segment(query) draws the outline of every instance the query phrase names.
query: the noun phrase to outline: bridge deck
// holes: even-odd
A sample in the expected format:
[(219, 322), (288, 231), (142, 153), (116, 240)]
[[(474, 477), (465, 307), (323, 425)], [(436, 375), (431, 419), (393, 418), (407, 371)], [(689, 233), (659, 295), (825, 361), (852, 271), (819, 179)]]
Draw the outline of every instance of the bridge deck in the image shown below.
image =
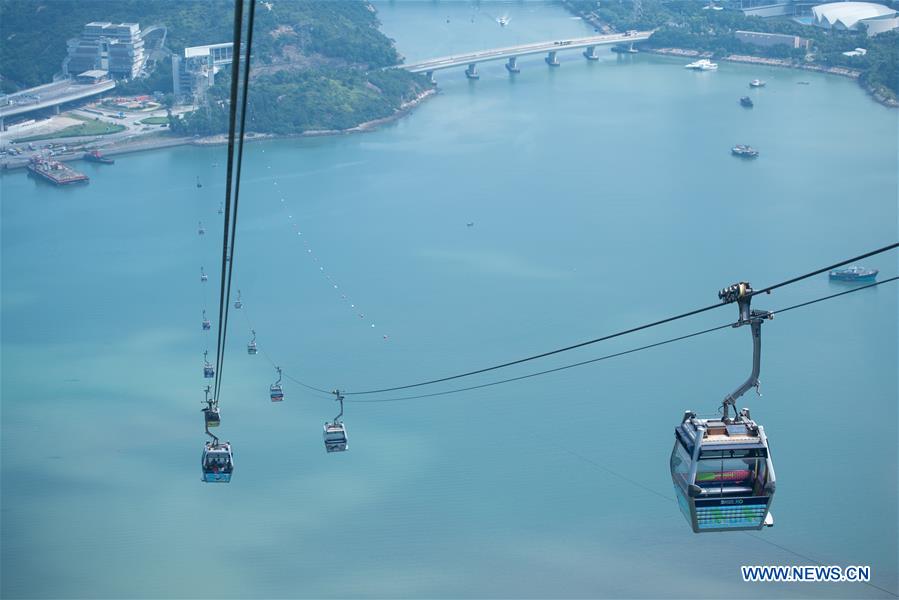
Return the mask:
[(509, 47), (492, 49), (432, 59), (420, 62), (402, 65), (399, 67), (415, 73), (433, 71), (476, 63), (527, 55), (582, 48), (601, 45), (610, 45), (644, 41), (652, 35), (653, 31), (642, 31), (629, 34), (611, 34), (531, 43)]

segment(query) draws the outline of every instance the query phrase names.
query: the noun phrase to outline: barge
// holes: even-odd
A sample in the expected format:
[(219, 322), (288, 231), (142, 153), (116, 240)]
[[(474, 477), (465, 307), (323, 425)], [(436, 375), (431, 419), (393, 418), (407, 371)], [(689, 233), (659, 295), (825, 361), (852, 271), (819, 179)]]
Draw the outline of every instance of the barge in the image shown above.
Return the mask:
[(88, 176), (75, 170), (61, 162), (36, 157), (32, 157), (27, 166), (29, 171), (57, 185), (66, 185), (90, 181)]

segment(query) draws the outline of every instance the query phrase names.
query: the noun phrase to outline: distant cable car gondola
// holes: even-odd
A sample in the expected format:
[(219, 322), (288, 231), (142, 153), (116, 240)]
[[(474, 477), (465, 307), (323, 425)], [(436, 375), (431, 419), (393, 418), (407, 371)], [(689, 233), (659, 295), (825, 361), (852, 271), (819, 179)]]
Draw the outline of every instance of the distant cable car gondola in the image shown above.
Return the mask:
[(680, 508), (695, 533), (718, 531), (756, 530), (774, 523), (770, 508), (775, 490), (775, 474), (764, 428), (753, 421), (746, 407), (737, 412), (735, 401), (752, 387), (758, 388), (759, 382), (762, 322), (773, 317), (769, 312), (749, 309), (753, 291), (748, 283), (742, 282), (720, 291), (719, 298), (726, 302), (738, 302), (740, 317), (735, 327), (749, 324), (753, 342), (753, 363), (751, 375), (742, 385), (724, 399), (721, 418), (699, 419), (693, 411), (686, 411), (681, 423), (675, 430), (675, 442), (670, 461), (671, 474)]
[(284, 396), (283, 389), (281, 385), (281, 376), (282, 372), (280, 367), (276, 367), (278, 374), (278, 380), (270, 386), (270, 398), (272, 402), (278, 402), (283, 401)]
[(211, 328), (211, 324), (207, 317), (206, 316), (206, 312), (205, 310), (203, 311), (202, 328), (204, 330), (210, 330)]
[(344, 397), (337, 389), (334, 392), (336, 399), (340, 404), (340, 411), (333, 421), (325, 422), (323, 436), (325, 448), (328, 453), (337, 452), (342, 452), (348, 450), (348, 442), (345, 424), (340, 419), (343, 414), (343, 403)]
[(234, 303), (234, 307), (235, 309), (239, 309), (242, 307), (241, 294), (240, 290), (238, 290), (237, 298), (235, 302)]
[(201, 267), (201, 282), (207, 282), (208, 278), (209, 277), (205, 274), (204, 269), (205, 268)]
[(217, 211), (219, 215), (223, 214), (224, 210), (223, 211), (223, 206), (220, 202), (220, 206)]
[(201, 221), (200, 220), (198, 227), (198, 234), (202, 236), (203, 234), (204, 236), (206, 232), (204, 227)]
[(255, 330), (251, 330), (252, 334), (252, 339), (248, 342), (247, 349), (247, 353), (251, 355), (257, 354), (256, 334)]
[(204, 419), (207, 429), (210, 427), (218, 427), (221, 421), (220, 417), (220, 413), (215, 400), (210, 398), (209, 394), (211, 390), (211, 386), (207, 386), (204, 391), (205, 391), (206, 397), (204, 402), (207, 406), (202, 411), (204, 414)]
[(215, 369), (214, 365), (207, 360), (208, 352), (207, 350), (204, 354), (204, 378), (213, 378), (215, 375)]

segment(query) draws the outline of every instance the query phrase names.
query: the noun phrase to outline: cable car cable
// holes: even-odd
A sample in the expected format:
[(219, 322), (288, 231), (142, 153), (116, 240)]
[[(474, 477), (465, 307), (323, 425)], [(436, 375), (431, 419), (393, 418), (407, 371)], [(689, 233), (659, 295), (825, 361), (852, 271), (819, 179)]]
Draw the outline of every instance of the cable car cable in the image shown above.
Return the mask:
[[(689, 311), (670, 317), (575, 344), (515, 360), (458, 374), (405, 385), (362, 391), (344, 391), (345, 396), (374, 394), (407, 389), (440, 383), (475, 375), (516, 365), (576, 349), (668, 323), (722, 307), (729, 303), (718, 303)], [(804, 274), (759, 290), (755, 291), (753, 295), (764, 292), (769, 293), (773, 290), (805, 279), (855, 261), (891, 250), (899, 247), (899, 242), (897, 242), (852, 258), (841, 261), (833, 265)]]
[[(735, 322), (722, 325), (623, 351), (538, 372), (467, 387), (420, 395), (395, 398), (347, 400), (347, 402), (360, 403), (370, 403), (393, 402), (419, 399), (452, 394), (489, 387), (531, 378), (630, 354), (717, 331), (722, 329), (734, 327)], [(899, 275), (884, 280), (811, 300), (768, 312), (772, 315), (783, 313), (880, 285), (899, 280)]]
[(821, 268), (791, 279), (760, 289), (754, 291), (751, 295), (753, 296), (765, 293), (769, 293), (774, 290), (820, 274), (825, 273), (837, 268), (899, 247), (899, 241), (880, 248), (826, 267)]
[(225, 200), (225, 209), (223, 229), (219, 309), (219, 317), (217, 327), (216, 358), (215, 365), (216, 369), (215, 390), (213, 397), (218, 400), (218, 383), (221, 377), (221, 362), (224, 315), (228, 308), (227, 304), (228, 300), (225, 295), (228, 258), (228, 241), (231, 210), (232, 185), (234, 174), (234, 146), (236, 127), (236, 118), (240, 61), (239, 56), (239, 50), (241, 45), (243, 14), (243, 0), (235, 0), (234, 15), (233, 43), (238, 51), (238, 60), (232, 62), (230, 89), (229, 120), (226, 179)]
[[(224, 316), (224, 321), (221, 328), (221, 355), (219, 359), (219, 370), (215, 381), (216, 387), (216, 399), (220, 397), (221, 383), (221, 370), (224, 358), (224, 350), (226, 341), (232, 276), (235, 259), (234, 253), (238, 212), (243, 153), (245, 138), (245, 131), (249, 84), (249, 77), (255, 13), (256, 0), (250, 0), (247, 27), (247, 39), (244, 58), (243, 85), (241, 102), (240, 129), (237, 157), (237, 168), (234, 192), (234, 201), (233, 218), (231, 223), (229, 255), (230, 259), (227, 266), (227, 287), (225, 296), (226, 302)], [(238, 53), (238, 62), (240, 62)]]

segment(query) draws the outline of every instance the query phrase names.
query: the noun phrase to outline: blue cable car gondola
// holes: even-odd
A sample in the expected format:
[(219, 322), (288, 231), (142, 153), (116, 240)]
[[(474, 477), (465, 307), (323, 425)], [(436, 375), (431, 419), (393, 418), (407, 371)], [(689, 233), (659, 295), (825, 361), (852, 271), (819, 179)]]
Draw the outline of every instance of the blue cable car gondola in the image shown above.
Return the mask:
[(242, 306), (241, 297), (241, 293), (239, 289), (238, 291), (237, 298), (235, 302), (234, 303), (234, 308), (239, 310)]
[(206, 318), (206, 314), (205, 310), (203, 311), (202, 328), (204, 330), (210, 330), (211, 328), (211, 324), (207, 317)]
[(215, 483), (230, 483), (234, 467), (232, 448), (229, 442), (220, 442), (213, 435), (213, 441), (206, 442), (202, 456), (201, 463), (204, 482)]
[(198, 235), (205, 235), (206, 231), (201, 221), (200, 220), (198, 227)]
[(670, 460), (671, 474), (679, 506), (695, 533), (720, 531), (757, 530), (774, 524), (770, 509), (776, 487), (774, 469), (764, 428), (751, 419), (749, 409), (736, 410), (735, 401), (753, 386), (758, 390), (759, 381), (762, 321), (771, 318), (771, 313), (749, 309), (753, 289), (744, 281), (721, 291), (718, 296), (726, 302), (738, 302), (741, 320), (734, 326), (750, 325), (753, 342), (753, 368), (748, 380), (724, 399), (721, 418), (699, 419), (694, 411), (686, 411), (681, 423), (675, 430), (675, 441)]
[(279, 402), (283, 401), (284, 396), (283, 389), (281, 385), (281, 374), (282, 372), (280, 367), (276, 367), (278, 374), (278, 380), (270, 386), (270, 398), (272, 402)]
[(204, 354), (204, 378), (211, 378), (215, 377), (215, 369), (214, 365), (207, 360), (208, 352), (207, 350)]
[(201, 282), (207, 282), (208, 278), (208, 277), (205, 273), (203, 267), (201, 267)]
[(344, 397), (340, 394), (339, 390), (335, 390), (336, 399), (340, 404), (340, 411), (333, 421), (325, 422), (324, 427), (323, 436), (325, 448), (327, 453), (338, 452), (342, 452), (348, 450), (348, 441), (346, 427), (344, 423), (340, 420), (343, 414), (343, 403)]
[(252, 334), (252, 339), (248, 343), (247, 348), (247, 352), (249, 355), (253, 355), (257, 354), (256, 334), (255, 330), (251, 330)]

